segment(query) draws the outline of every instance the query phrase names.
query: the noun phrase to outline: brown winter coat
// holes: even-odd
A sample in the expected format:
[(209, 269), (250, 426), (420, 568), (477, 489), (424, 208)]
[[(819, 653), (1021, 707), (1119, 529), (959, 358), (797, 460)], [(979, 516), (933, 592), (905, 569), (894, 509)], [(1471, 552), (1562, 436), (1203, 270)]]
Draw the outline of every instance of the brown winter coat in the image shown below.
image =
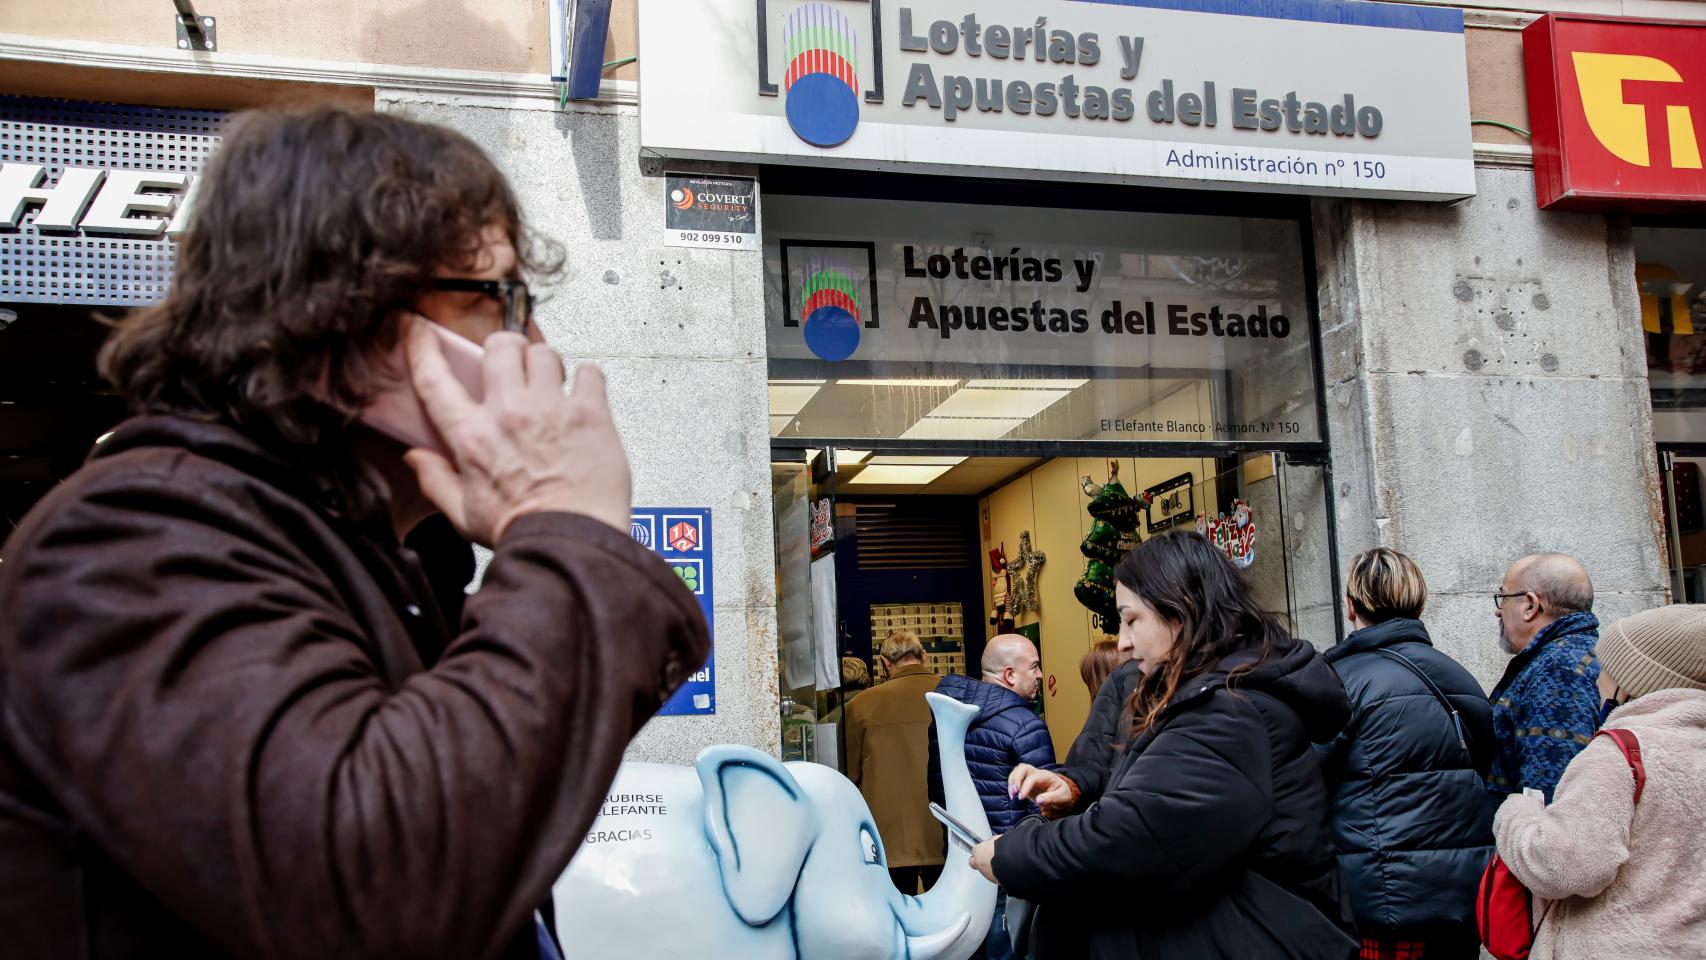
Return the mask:
[(1651, 692), (1615, 710), (1603, 726), (1628, 730), (1638, 737), (1647, 778), (1638, 804), (1633, 798), (1634, 778), (1624, 755), (1609, 738), (1597, 737), (1567, 766), (1549, 806), (1518, 793), (1504, 800), (1493, 825), (1499, 854), (1538, 900), (1537, 909), (1546, 911), (1530, 955), (1533, 960), (1605, 960), (1609, 958), (1681, 960), (1706, 956), (1706, 790), (1706, 691), (1672, 688)]
[(899, 668), (889, 680), (864, 692), (845, 705), (848, 777), (859, 786), (874, 816), (890, 868), (940, 864), (944, 862), (943, 831), (928, 809), (928, 732), (932, 717), (924, 694), (935, 689), (940, 679), (920, 665)]
[(457, 633), (443, 623), (412, 552), (398, 546), (381, 515), (356, 522), (333, 509), (299, 470), (224, 426), (152, 416), (126, 422), (83, 469), (46, 498), (6, 542), (0, 572), (0, 924), (8, 960), (155, 957), (487, 957), (534, 952), (533, 914), (585, 834), (629, 739), (708, 650), (707, 628), (694, 600), (662, 562), (618, 531), (572, 513), (521, 517), (507, 531)]

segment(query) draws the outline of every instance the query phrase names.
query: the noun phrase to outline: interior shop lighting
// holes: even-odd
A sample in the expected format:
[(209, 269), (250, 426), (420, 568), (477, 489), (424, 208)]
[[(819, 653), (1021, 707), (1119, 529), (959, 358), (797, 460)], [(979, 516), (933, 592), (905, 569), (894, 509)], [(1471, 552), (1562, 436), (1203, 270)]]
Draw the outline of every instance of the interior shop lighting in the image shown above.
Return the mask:
[(958, 379), (926, 378), (914, 379), (836, 379), (836, 385), (851, 386), (896, 387), (921, 387), (948, 388), (956, 386), (960, 382)]
[(870, 465), (908, 465), (955, 466), (969, 458), (962, 456), (940, 455), (900, 455), (881, 455), (874, 458), (870, 461)]
[(1022, 390), (975, 388), (962, 388), (951, 395), (929, 413), (928, 417), (963, 418), (1017, 418), (1028, 420), (1069, 394), (1070, 390)]
[(1075, 390), (1090, 382), (1086, 379), (980, 379), (966, 381), (965, 388), (1006, 389), (1044, 389)]
[(772, 415), (786, 415), (790, 417), (798, 414), (821, 388), (823, 381), (791, 382), (771, 381), (768, 387), (769, 407)]
[(857, 475), (846, 481), (848, 485), (927, 485), (954, 468), (954, 464), (880, 464), (872, 463), (865, 466)]
[(772, 436), (778, 436), (785, 431), (795, 418), (793, 415), (779, 415), (773, 414), (769, 416), (770, 424), (770, 432)]
[(987, 440), (999, 439), (1025, 422), (1029, 418), (987, 418), (927, 416), (916, 422), (900, 435), (902, 439), (942, 439)]
[(861, 464), (872, 455), (872, 451), (864, 450), (841, 449), (837, 447), (835, 457), (838, 467), (848, 466)]

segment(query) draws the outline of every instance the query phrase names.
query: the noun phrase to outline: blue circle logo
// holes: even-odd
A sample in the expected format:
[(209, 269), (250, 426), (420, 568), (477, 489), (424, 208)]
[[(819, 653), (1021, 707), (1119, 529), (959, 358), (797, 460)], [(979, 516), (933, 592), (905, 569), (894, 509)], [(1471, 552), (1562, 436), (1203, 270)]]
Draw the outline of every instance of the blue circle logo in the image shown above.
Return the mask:
[(783, 33), (788, 66), (784, 81), (786, 115), (791, 129), (804, 141), (820, 148), (835, 147), (852, 136), (859, 119), (857, 41), (850, 22), (843, 14), (824, 3), (802, 3), (788, 18)]
[(819, 263), (814, 265), (802, 289), (801, 317), (803, 334), (807, 347), (819, 358), (832, 362), (844, 360), (854, 353), (860, 342), (862, 308), (857, 289), (849, 271), (839, 264)]

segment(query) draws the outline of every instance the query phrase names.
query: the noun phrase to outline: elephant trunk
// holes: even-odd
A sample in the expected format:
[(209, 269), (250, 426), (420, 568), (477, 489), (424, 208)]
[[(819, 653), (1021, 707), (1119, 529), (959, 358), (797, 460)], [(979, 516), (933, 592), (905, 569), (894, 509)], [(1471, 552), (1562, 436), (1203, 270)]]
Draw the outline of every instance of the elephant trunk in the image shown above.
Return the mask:
[[(924, 934), (934, 951), (912, 953), (913, 960), (968, 958), (984, 940), (993, 912), (997, 888), (971, 867), (969, 853), (961, 846), (950, 843), (943, 873), (931, 890), (916, 898), (919, 909), (906, 926)], [(945, 803), (948, 813), (980, 836), (990, 835), (989, 822), (965, 759), (965, 734), (979, 709), (933, 691), (925, 695), (935, 719)], [(946, 934), (957, 927), (959, 932), (950, 938)]]

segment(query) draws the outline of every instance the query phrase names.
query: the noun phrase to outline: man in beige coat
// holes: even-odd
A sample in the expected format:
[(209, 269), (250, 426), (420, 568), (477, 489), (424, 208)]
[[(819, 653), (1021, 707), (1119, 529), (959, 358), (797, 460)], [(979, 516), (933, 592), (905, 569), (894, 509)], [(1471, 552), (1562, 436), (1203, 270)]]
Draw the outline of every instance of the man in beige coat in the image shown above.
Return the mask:
[(1623, 754), (1608, 737), (1596, 737), (1567, 766), (1549, 806), (1524, 794), (1511, 795), (1500, 807), (1493, 826), (1498, 850), (1515, 876), (1534, 894), (1536, 913), (1544, 913), (1530, 957), (1534, 960), (1595, 960), (1624, 957), (1657, 960), (1706, 958), (1706, 805), (1706, 605), (1676, 605), (1650, 610), (1619, 622), (1604, 632), (1594, 652), (1600, 663), (1599, 685), (1608, 705), (1619, 703), (1602, 726), (1630, 731), (1638, 737), (1647, 778), (1638, 802), (1634, 798), (1634, 778)]
[(904, 893), (913, 894), (929, 888), (940, 875), (944, 861), (943, 831), (928, 810), (928, 736), (931, 714), (924, 695), (936, 688), (939, 678), (924, 668), (922, 645), (914, 633), (897, 630), (884, 640), (879, 651), (890, 679), (845, 704), (847, 776), (859, 786), (873, 814), (894, 882)]

